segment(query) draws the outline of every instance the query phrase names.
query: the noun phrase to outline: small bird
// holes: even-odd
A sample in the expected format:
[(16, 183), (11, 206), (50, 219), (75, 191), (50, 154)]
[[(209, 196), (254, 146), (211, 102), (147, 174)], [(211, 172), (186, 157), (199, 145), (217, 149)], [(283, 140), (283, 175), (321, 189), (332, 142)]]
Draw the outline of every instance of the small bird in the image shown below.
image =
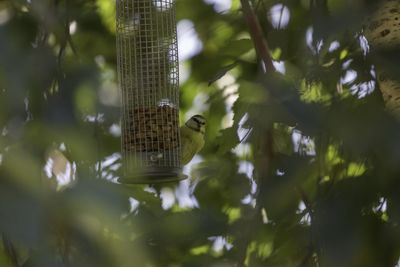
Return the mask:
[(193, 157), (197, 153), (203, 148), (204, 144), (204, 139), (206, 120), (202, 115), (194, 115), (182, 126), (180, 127), (181, 143), (181, 149), (182, 157), (181, 164), (185, 165), (190, 162)]

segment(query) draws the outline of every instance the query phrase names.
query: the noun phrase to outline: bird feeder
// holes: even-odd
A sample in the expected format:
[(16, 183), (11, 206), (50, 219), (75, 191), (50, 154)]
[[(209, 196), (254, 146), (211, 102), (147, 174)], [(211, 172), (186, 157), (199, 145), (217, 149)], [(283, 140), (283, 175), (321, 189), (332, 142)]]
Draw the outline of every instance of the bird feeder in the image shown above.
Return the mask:
[(122, 130), (121, 140), (124, 175), (118, 180), (122, 183), (151, 183), (164, 182), (182, 179), (179, 125), (179, 90), (177, 38), (174, 0), (117, 0), (117, 70), (122, 102), (121, 126)]

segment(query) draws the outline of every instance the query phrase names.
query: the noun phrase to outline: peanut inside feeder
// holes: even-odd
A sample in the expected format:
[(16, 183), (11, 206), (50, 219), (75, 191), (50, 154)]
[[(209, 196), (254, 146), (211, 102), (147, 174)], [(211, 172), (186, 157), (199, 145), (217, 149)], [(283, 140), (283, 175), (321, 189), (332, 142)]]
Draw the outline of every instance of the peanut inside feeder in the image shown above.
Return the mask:
[(163, 150), (169, 150), (178, 147), (179, 143), (178, 138), (179, 137), (178, 132), (177, 109), (169, 106), (162, 106), (160, 107), (151, 107), (135, 108), (130, 111), (128, 120), (130, 121), (130, 140), (129, 151), (140, 152), (153, 152)]

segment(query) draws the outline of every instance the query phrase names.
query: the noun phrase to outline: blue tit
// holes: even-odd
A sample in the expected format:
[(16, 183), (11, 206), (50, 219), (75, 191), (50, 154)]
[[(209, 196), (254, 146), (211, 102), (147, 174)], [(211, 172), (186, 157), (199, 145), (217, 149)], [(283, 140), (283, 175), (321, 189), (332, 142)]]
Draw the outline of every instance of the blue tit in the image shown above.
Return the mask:
[(182, 126), (180, 128), (181, 144), (181, 148), (182, 158), (181, 162), (184, 166), (191, 161), (195, 154), (199, 152), (203, 148), (204, 144), (204, 138), (206, 121), (204, 117), (200, 115), (194, 115)]

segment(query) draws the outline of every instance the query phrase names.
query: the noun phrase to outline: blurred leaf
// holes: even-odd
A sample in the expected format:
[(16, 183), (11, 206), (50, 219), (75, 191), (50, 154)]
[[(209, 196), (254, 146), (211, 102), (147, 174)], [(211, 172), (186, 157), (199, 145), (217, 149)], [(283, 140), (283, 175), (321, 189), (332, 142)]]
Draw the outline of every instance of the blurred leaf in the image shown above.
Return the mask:
[(241, 39), (230, 42), (226, 47), (225, 47), (223, 51), (222, 50), (223, 55), (234, 57), (236, 58), (243, 54), (247, 52), (251, 49), (253, 49), (253, 42), (250, 40), (252, 39)]
[(209, 86), (216, 81), (222, 78), (226, 73), (232, 69), (237, 66), (237, 64), (239, 63), (235, 62), (231, 64), (223, 67), (221, 70), (216, 73), (214, 77), (211, 78), (208, 82), (208, 86)]
[(230, 152), (237, 145), (239, 141), (235, 127), (230, 127), (220, 131), (220, 136), (217, 137), (217, 142), (219, 146), (218, 149), (218, 153), (222, 155), (223, 155)]

